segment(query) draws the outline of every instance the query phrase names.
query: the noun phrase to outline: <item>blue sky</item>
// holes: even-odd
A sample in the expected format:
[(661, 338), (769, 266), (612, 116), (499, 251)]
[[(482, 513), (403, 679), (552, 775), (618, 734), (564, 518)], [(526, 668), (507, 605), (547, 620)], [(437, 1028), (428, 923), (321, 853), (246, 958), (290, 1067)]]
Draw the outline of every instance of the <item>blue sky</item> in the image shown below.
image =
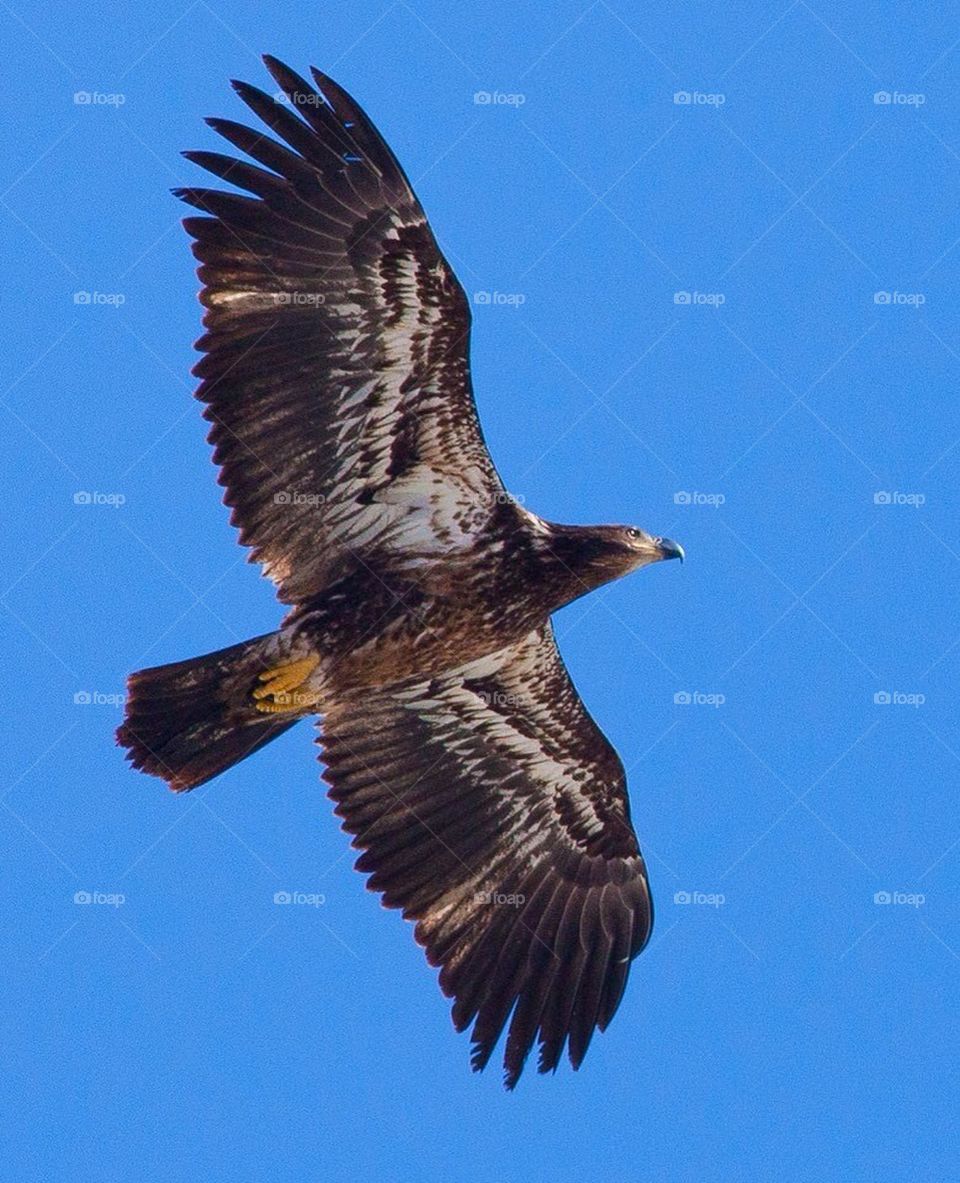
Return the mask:
[[(454, 6), (420, 0), (286, 6), (249, 0), (57, 5), (11, 0), (0, 9), (5, 52), (0, 347), (4, 513), (2, 804), (0, 811), (4, 1078), (11, 1176), (86, 1181), (221, 1179), (529, 1180), (958, 1179), (956, 1140), (960, 731), (957, 714), (960, 437), (958, 5), (817, 2), (627, 4), (613, 0)], [(227, 79), (267, 84), (259, 52), (330, 72), (360, 99), (399, 154), (475, 307), (474, 372), (484, 430), (507, 485), (543, 516), (567, 522), (632, 521), (683, 542), (689, 562), (650, 569), (568, 608), (556, 620), (562, 648), (582, 695), (623, 756), (657, 906), (657, 925), (610, 1031), (595, 1040), (584, 1067), (502, 1092), (496, 1068), (478, 1079), (410, 929), (366, 892), (324, 794), (307, 724), (201, 791), (182, 799), (127, 769), (111, 741), (126, 673), (273, 629), (280, 616), (270, 585), (245, 565), (220, 500), (189, 375), (200, 325), (192, 260), (170, 188), (199, 177), (178, 151), (216, 145), (201, 116), (244, 117)], [(278, 890), (323, 897), (323, 904), (274, 905)]]

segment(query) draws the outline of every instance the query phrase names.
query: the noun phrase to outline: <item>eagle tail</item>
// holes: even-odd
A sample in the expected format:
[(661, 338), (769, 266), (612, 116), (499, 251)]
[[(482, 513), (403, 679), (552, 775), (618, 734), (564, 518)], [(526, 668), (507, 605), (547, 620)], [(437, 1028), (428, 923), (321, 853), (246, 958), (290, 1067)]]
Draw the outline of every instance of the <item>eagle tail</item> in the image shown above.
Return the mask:
[(283, 657), (279, 633), (271, 633), (197, 658), (138, 671), (128, 678), (125, 720), (116, 733), (117, 743), (127, 749), (126, 757), (135, 768), (162, 778), (174, 792), (190, 790), (225, 771), (283, 733), (308, 711), (261, 712), (251, 692)]

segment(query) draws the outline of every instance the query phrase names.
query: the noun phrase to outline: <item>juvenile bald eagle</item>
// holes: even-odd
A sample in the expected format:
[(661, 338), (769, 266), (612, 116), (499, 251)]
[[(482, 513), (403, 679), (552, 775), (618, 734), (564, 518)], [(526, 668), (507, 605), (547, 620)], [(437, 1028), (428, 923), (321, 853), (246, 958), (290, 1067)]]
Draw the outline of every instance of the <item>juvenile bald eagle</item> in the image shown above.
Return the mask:
[(411, 920), (462, 1030), (473, 1023), (473, 1067), (483, 1069), (508, 1021), (504, 1080), (513, 1087), (536, 1040), (541, 1071), (554, 1070), (565, 1046), (576, 1069), (596, 1028), (605, 1029), (620, 1002), (630, 963), (651, 935), (652, 913), (646, 871), (630, 820), (623, 765), (580, 701), (553, 641), (550, 613), (592, 589), (654, 561), (683, 556), (678, 544), (631, 527), (556, 526), (525, 510), (507, 495), (484, 444), (470, 385), (468, 300), (441, 252), (403, 170), (369, 119), (348, 93), (314, 69), (315, 88), (272, 57), (264, 58), (284, 101), (238, 81), (234, 89), (275, 136), (228, 120), (209, 119), (212, 128), (258, 164), (203, 150), (185, 156), (246, 193), (187, 187), (176, 194), (203, 214), (185, 219), (199, 265), (206, 332), (195, 373), (232, 522), (291, 610), (278, 631), (211, 654), (133, 674), (119, 739), (134, 767), (163, 778), (175, 792), (191, 790), (243, 759), (307, 715), (319, 715), (324, 777), (372, 889)]

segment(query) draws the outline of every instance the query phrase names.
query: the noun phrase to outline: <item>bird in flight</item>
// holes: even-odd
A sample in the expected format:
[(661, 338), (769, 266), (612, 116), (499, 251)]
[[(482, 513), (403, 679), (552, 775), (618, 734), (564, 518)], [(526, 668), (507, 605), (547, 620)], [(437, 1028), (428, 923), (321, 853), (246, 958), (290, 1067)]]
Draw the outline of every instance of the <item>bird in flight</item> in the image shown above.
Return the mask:
[(195, 372), (232, 523), (290, 610), (277, 631), (201, 657), (140, 671), (129, 678), (125, 720), (116, 734), (131, 763), (182, 793), (219, 775), (307, 716), (318, 716), (323, 775), (371, 889), (410, 920), (448, 998), (458, 1032), (472, 1025), (472, 1066), (483, 1069), (506, 1027), (505, 1084), (513, 1088), (536, 1042), (541, 1072), (555, 1070), (565, 1047), (577, 1069), (596, 1029), (605, 1029), (620, 1003), (631, 962), (650, 938), (652, 909), (646, 870), (630, 820), (623, 765), (574, 688), (554, 641), (550, 614), (591, 590), (650, 563), (684, 556), (679, 544), (633, 526), (559, 526), (524, 509), (504, 488), (483, 441), (470, 382), (470, 306), (397, 159), (358, 104), (331, 79), (313, 69), (314, 86), (269, 55), (263, 60), (281, 92), (275, 96), (238, 81), (234, 90), (272, 134), (221, 118), (206, 122), (252, 162), (211, 151), (186, 152), (187, 158), (244, 193), (195, 186), (175, 192), (199, 213), (184, 220), (199, 265), (205, 328)]

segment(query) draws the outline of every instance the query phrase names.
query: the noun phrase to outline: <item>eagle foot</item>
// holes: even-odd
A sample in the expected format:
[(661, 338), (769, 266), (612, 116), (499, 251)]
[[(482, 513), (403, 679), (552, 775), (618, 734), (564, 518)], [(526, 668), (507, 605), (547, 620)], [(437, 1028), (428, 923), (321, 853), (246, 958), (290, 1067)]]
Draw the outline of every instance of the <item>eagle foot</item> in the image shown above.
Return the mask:
[(263, 713), (299, 712), (316, 704), (318, 696), (315, 691), (301, 690), (319, 663), (319, 659), (315, 654), (310, 656), (263, 671), (258, 676), (259, 685), (255, 686), (252, 693), (257, 711)]

